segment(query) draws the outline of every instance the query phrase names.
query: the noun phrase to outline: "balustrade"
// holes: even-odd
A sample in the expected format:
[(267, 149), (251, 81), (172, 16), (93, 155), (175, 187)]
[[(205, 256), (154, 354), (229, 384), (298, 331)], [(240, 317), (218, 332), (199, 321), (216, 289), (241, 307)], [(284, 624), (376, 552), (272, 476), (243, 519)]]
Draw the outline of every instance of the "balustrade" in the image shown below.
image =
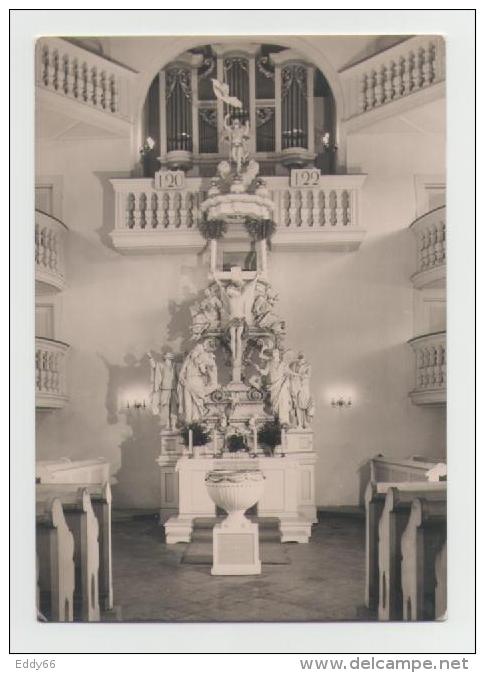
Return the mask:
[(36, 407), (41, 408), (58, 408), (64, 406), (67, 400), (66, 371), (66, 365), (67, 353), (69, 346), (62, 342), (51, 339), (36, 337), (36, 344), (35, 370), (36, 376)]
[[(321, 176), (317, 186), (297, 188), (290, 187), (288, 178), (267, 178), (266, 183), (275, 205), (274, 218), (277, 228), (273, 240), (273, 248), (283, 247), (326, 246), (355, 248), (360, 244), (364, 232), (359, 227), (359, 214), (358, 210), (359, 192), (366, 176), (360, 175)], [(206, 197), (209, 181), (202, 178), (187, 178), (183, 189), (156, 189), (151, 179), (111, 179), (116, 197), (115, 229), (111, 234), (115, 247), (129, 251), (147, 249), (186, 248), (199, 249), (203, 243), (197, 227), (200, 215), (200, 204)]]
[(40, 211), (35, 211), (35, 251), (36, 279), (41, 285), (41, 289), (50, 289), (61, 290), (64, 286), (65, 277), (64, 272), (64, 239), (67, 228), (61, 221)]
[(446, 332), (440, 332), (414, 338), (408, 342), (413, 349), (416, 358), (415, 375), (415, 387), (410, 395), (414, 403), (423, 404), (437, 404), (446, 402)]
[(446, 273), (446, 207), (442, 206), (427, 213), (413, 222), (411, 228), (416, 238), (417, 258), (417, 270), (412, 279), (415, 287), (419, 288), (444, 285)]
[(351, 118), (376, 109), (442, 82), (445, 77), (445, 59), (444, 40), (439, 36), (418, 36), (406, 40), (366, 60), (347, 68), (341, 72), (347, 99), (347, 117)]
[(102, 57), (87, 51), (60, 38), (43, 38), (38, 40), (36, 48), (36, 84), (42, 88), (116, 117), (129, 118), (129, 104), (128, 85), (134, 73), (129, 70)]

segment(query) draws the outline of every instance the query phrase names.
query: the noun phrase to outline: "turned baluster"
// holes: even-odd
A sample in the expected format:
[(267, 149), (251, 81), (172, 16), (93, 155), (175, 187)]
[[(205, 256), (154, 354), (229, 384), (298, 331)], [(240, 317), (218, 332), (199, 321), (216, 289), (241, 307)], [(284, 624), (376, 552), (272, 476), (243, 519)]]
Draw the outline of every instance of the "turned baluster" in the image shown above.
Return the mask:
[(100, 104), (98, 71), (96, 65), (91, 68), (92, 95), (91, 100), (94, 107), (98, 107)]
[(339, 226), (339, 227), (343, 226), (344, 222), (344, 213), (343, 194), (343, 190), (335, 190), (335, 226)]
[(312, 196), (313, 202), (312, 219), (313, 227), (322, 226), (323, 222), (323, 218), (322, 201), (323, 192), (319, 189), (314, 189)]
[(35, 364), (36, 384), (36, 388), (37, 390), (41, 390), (41, 353), (39, 349), (36, 349), (35, 358)]
[(445, 222), (441, 222), (439, 230), (440, 234), (440, 244), (441, 258), (441, 262), (444, 263), (446, 262), (446, 226)]
[(434, 83), (437, 78), (437, 51), (435, 45), (431, 43), (429, 46), (428, 52), (429, 56), (428, 56), (430, 67), (430, 83)]
[(411, 88), (410, 55), (408, 57), (404, 57), (402, 61), (402, 95), (404, 96), (410, 94)]
[(323, 210), (324, 226), (331, 226), (332, 214), (331, 207), (330, 196), (329, 192), (322, 192), (322, 202)]
[(393, 77), (394, 77), (393, 73), (394, 63), (390, 62), (389, 66), (383, 68), (384, 80), (384, 102), (387, 103), (392, 101), (393, 97)]
[(442, 345), (439, 345), (437, 349), (436, 369), (435, 378), (437, 384), (440, 388), (443, 384), (443, 359), (444, 349)]
[(140, 229), (141, 225), (142, 215), (140, 207), (140, 201), (143, 194), (138, 194), (134, 193), (133, 196), (133, 229)]
[(48, 377), (48, 353), (45, 351), (41, 351), (41, 365), (40, 386), (41, 391), (48, 391), (47, 381)]
[(60, 63), (59, 54), (58, 50), (54, 50), (53, 54), (53, 58), (51, 60), (51, 73), (50, 80), (53, 88), (57, 91), (59, 88), (59, 73)]
[(35, 226), (35, 264), (39, 264), (40, 255), (39, 254), (40, 244), (40, 240), (39, 227), (36, 223)]
[(285, 190), (280, 197), (280, 211), (282, 218), (283, 222), (283, 226), (287, 227), (290, 226), (290, 217), (289, 213), (291, 197), (290, 194), (292, 193), (288, 190)]
[(62, 90), (66, 96), (70, 96), (72, 91), (72, 76), (70, 72), (70, 60), (68, 55), (64, 54), (62, 58), (62, 69), (61, 67), (62, 75)]
[(383, 84), (383, 80), (384, 74), (382, 68), (381, 68), (376, 71), (375, 78), (375, 105), (376, 107), (380, 106), (383, 102), (384, 92)]
[(366, 110), (371, 110), (374, 106), (375, 102), (374, 81), (375, 74), (373, 70), (372, 72), (367, 75), (366, 84)]
[(72, 96), (77, 99), (79, 96), (79, 67), (77, 59), (73, 59), (71, 63), (71, 79), (72, 83), (71, 88)]
[(181, 200), (182, 202), (180, 191), (172, 192), (173, 196), (173, 202), (174, 224), (175, 228), (180, 228), (181, 224)]
[(99, 104), (102, 109), (106, 111), (107, 105), (107, 76), (104, 70), (100, 72), (99, 83)]
[(47, 253), (46, 242), (47, 230), (44, 226), (40, 231), (40, 251), (39, 259), (40, 263), (43, 267), (47, 267)]
[(114, 75), (111, 75), (109, 79), (109, 108), (114, 114), (118, 108), (118, 98), (116, 81)]
[(433, 225), (431, 229), (431, 256), (430, 263), (432, 267), (436, 266), (438, 263), (438, 230), (437, 226)]
[(358, 105), (358, 109), (360, 113), (364, 112), (366, 109), (366, 75), (360, 76), (359, 82)]
[(288, 212), (289, 216), (289, 226), (294, 227), (298, 226), (297, 223), (297, 190), (291, 189), (289, 194), (290, 196)]
[(422, 87), (426, 87), (430, 85), (431, 81), (431, 69), (430, 54), (428, 49), (422, 48), (419, 52), (421, 60), (422, 83)]
[(313, 208), (313, 204), (311, 200), (313, 196), (310, 190), (306, 190), (301, 193), (301, 208), (300, 212), (301, 218), (301, 226), (306, 227), (311, 226), (310, 218), (311, 212)]
[(90, 68), (86, 64), (86, 98), (85, 102), (91, 105), (95, 105), (95, 85), (94, 87), (95, 79), (95, 72), (96, 72), (95, 68)]
[(412, 87), (413, 93), (421, 88), (422, 80), (422, 74), (421, 70), (422, 66), (419, 49), (417, 52), (412, 54)]
[(194, 213), (194, 193), (187, 191), (185, 194), (185, 210), (184, 208), (185, 216), (185, 225), (187, 229), (193, 228), (195, 222)]
[(50, 267), (54, 272), (57, 271), (57, 253), (58, 245), (57, 234), (52, 230), (50, 237), (50, 256), (49, 263)]
[(163, 228), (166, 226), (165, 219), (165, 208), (164, 204), (165, 194), (158, 193), (157, 196), (157, 228)]
[(422, 265), (422, 270), (427, 270), (429, 263), (428, 254), (429, 256), (428, 243), (428, 230), (426, 229), (421, 233), (422, 241), (422, 262), (421, 267)]
[(393, 95), (393, 99), (401, 97), (403, 88), (402, 73), (403, 64), (402, 59), (398, 59), (394, 64), (393, 71), (392, 85)]
[(42, 48), (41, 59), (41, 63), (42, 67), (41, 72), (41, 81), (45, 87), (49, 87), (50, 81), (50, 54), (49, 49), (46, 45)]
[(89, 98), (88, 71), (88, 66), (84, 61), (81, 66), (81, 71), (80, 93), (79, 98), (84, 102), (88, 102)]

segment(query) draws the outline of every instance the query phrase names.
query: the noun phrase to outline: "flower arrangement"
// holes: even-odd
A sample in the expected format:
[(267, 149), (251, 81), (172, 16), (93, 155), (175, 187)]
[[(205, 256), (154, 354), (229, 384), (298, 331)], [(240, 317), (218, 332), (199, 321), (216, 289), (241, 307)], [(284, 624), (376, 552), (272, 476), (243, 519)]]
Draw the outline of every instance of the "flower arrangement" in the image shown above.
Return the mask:
[(185, 447), (189, 446), (189, 431), (192, 430), (192, 440), (194, 446), (203, 446), (211, 441), (211, 436), (206, 427), (198, 422), (191, 422), (193, 423), (186, 424), (182, 427), (180, 432), (182, 441)]
[(268, 455), (273, 455), (275, 447), (281, 444), (282, 438), (282, 427), (278, 418), (273, 419), (275, 420), (269, 420), (264, 423), (258, 431), (258, 442), (265, 450)]
[(266, 238), (269, 248), (271, 244), (271, 239), (276, 229), (276, 225), (274, 221), (267, 219), (263, 220), (249, 217), (245, 217), (245, 227), (250, 237), (254, 241), (260, 241)]
[(156, 144), (154, 139), (150, 137), (147, 137), (139, 151), (142, 158), (143, 158), (153, 150)]
[(201, 234), (205, 239), (218, 239), (222, 238), (227, 231), (227, 223), (223, 220), (208, 220), (204, 217), (199, 223), (198, 227)]
[(231, 434), (226, 437), (226, 442), (227, 448), (230, 453), (234, 453), (240, 451), (247, 451), (248, 449), (245, 436), (238, 432), (233, 433), (235, 434)]

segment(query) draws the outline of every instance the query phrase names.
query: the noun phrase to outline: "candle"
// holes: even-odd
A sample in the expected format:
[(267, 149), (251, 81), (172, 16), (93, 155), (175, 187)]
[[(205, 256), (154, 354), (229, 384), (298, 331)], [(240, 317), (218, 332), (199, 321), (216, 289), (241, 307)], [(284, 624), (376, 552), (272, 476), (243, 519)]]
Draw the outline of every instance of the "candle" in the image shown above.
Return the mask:
[(189, 429), (189, 454), (192, 455), (193, 455), (193, 430), (191, 429)]
[(214, 456), (217, 452), (217, 437), (216, 428), (214, 427), (212, 432), (213, 450)]
[(286, 452), (286, 431), (284, 427), (281, 432), (281, 448), (282, 454), (285, 454)]
[(254, 453), (257, 453), (257, 430), (256, 423), (254, 423), (253, 430), (253, 439), (254, 449)]

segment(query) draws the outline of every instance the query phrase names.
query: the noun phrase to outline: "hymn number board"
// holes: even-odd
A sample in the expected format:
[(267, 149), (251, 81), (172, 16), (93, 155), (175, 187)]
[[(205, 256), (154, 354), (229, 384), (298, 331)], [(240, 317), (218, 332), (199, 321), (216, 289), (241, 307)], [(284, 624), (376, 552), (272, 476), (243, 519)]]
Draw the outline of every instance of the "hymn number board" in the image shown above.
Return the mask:
[(319, 168), (310, 168), (306, 169), (291, 169), (290, 186), (298, 188), (309, 188), (316, 187), (319, 185), (321, 174)]
[(170, 189), (183, 189), (185, 186), (185, 173), (181, 170), (176, 171), (166, 170), (155, 172), (155, 189), (161, 190)]

